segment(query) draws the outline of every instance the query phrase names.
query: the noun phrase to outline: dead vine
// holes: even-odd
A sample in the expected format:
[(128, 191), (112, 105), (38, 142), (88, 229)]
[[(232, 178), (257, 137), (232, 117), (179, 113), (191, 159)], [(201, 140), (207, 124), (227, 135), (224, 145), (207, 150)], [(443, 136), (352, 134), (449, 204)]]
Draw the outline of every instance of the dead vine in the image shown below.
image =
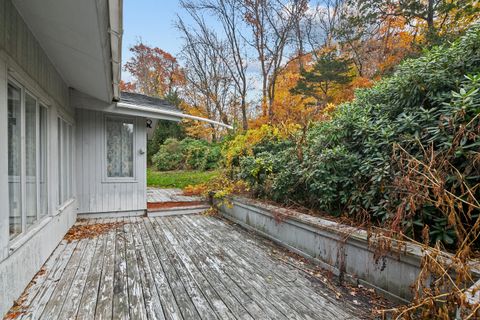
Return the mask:
[(441, 241), (432, 241), (430, 228), (434, 226), (424, 223), (420, 234), (414, 237), (423, 239), (423, 243), (417, 242), (423, 250), (423, 258), (421, 264), (421, 271), (415, 283), (412, 287), (414, 296), (412, 303), (406, 306), (384, 310), (384, 313), (393, 313), (395, 319), (470, 319), (478, 317), (479, 305), (471, 305), (468, 301), (468, 290), (476, 280), (475, 273), (472, 262), (479, 247), (478, 239), (480, 235), (480, 185), (477, 179), (470, 178), (480, 176), (480, 152), (473, 150), (459, 162), (458, 152), (465, 141), (476, 141), (479, 137), (480, 129), (479, 114), (466, 124), (455, 127), (450, 147), (442, 151), (431, 143), (427, 148), (419, 141), (416, 145), (420, 150), (421, 156), (416, 156), (397, 143), (394, 147), (394, 156), (400, 175), (396, 178), (394, 185), (398, 191), (397, 198), (399, 203), (389, 223), (389, 228), (397, 234), (396, 239), (416, 242), (412, 238), (407, 236), (405, 222), (420, 218), (424, 208), (431, 207), (434, 213), (432, 221), (445, 221), (444, 229), (437, 232), (452, 230), (456, 240), (448, 248), (454, 253), (450, 255), (445, 254), (446, 249)]

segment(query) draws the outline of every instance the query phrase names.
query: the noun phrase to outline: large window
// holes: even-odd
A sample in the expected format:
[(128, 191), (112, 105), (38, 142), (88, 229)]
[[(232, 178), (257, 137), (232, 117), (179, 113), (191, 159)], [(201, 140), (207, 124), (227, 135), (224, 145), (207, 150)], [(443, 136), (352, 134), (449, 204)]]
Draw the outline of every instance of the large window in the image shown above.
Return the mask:
[(9, 224), (10, 236), (14, 237), (22, 232), (22, 204), (21, 157), (22, 153), (21, 150), (22, 108), (21, 89), (9, 84), (8, 87), (8, 164), (9, 186)]
[(9, 223), (10, 237), (12, 238), (22, 233), (48, 212), (47, 201), (47, 176), (46, 172), (47, 152), (47, 109), (39, 103), (38, 99), (29, 93), (22, 87), (13, 83), (8, 83), (8, 154), (9, 194)]
[(27, 93), (25, 96), (25, 146), (26, 176), (25, 185), (26, 187), (25, 202), (26, 220), (27, 228), (33, 224), (37, 219), (37, 173), (37, 103), (35, 99)]
[(134, 179), (134, 120), (115, 117), (107, 117), (105, 123), (106, 121), (106, 161), (107, 179)]
[(59, 205), (61, 205), (73, 197), (73, 130), (72, 126), (61, 118), (58, 118), (58, 133), (57, 137), (58, 147), (58, 177), (59, 175), (58, 193)]

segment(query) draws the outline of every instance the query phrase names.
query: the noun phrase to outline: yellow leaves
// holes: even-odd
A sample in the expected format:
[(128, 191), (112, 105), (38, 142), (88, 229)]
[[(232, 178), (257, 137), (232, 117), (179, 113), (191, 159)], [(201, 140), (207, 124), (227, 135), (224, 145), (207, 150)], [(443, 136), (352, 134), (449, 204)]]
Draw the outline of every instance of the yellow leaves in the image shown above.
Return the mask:
[[(185, 126), (185, 131), (188, 136), (198, 138), (204, 139), (210, 141), (215, 130), (210, 124), (204, 122), (192, 120), (183, 119), (182, 122)], [(182, 103), (181, 108), (184, 112), (191, 115), (205, 118), (209, 118), (205, 108), (191, 106), (186, 103)]]
[(275, 126), (267, 125), (265, 124), (255, 129), (251, 129), (242, 134), (237, 135), (233, 140), (225, 144), (224, 153), (227, 167), (231, 166), (233, 161), (241, 156), (252, 155), (254, 147), (263, 141), (270, 140), (282, 140), (291, 136), (300, 129), (300, 125), (293, 123), (286, 123)]

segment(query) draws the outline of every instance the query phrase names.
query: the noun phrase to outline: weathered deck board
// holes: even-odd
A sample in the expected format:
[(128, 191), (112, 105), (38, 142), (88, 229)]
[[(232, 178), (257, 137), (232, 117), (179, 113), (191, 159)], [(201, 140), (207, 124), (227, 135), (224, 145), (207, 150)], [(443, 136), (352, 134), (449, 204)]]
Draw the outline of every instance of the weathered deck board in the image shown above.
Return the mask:
[(341, 302), (328, 297), (329, 293), (319, 292), (301, 272), (270, 255), (272, 248), (233, 226), (215, 218), (202, 216), (179, 216), (175, 217), (147, 218), (138, 217), (81, 221), (82, 225), (109, 222), (125, 222), (121, 226), (95, 237), (61, 243), (44, 265), (44, 269), (26, 290), (23, 301), (26, 312), (21, 318), (30, 319), (166, 319), (170, 320), (205, 319), (356, 319), (355, 315)]
[(144, 223), (141, 218), (131, 217), (131, 221), (135, 222), (132, 227), (135, 236), (133, 236), (134, 243), (137, 254), (137, 261), (140, 274), (141, 284), (144, 294), (145, 304), (147, 315), (149, 319), (157, 319), (162, 320), (166, 319), (164, 313), (160, 297), (156, 286), (154, 277), (149, 265), (144, 243), (143, 242), (140, 232), (141, 226), (139, 225)]
[[(249, 262), (244, 262), (248, 268), (253, 268), (257, 272), (273, 280), (273, 282), (283, 288), (287, 289), (290, 294), (294, 292), (294, 298), (307, 306), (311, 311), (320, 308), (325, 308), (326, 312), (336, 310), (328, 308), (328, 304), (336, 304), (331, 296), (324, 292), (319, 292), (323, 295), (324, 299), (311, 299), (319, 293), (311, 288), (311, 283), (304, 277), (297, 275), (299, 272), (286, 264), (278, 264), (277, 261), (268, 254), (271, 248), (257, 241), (243, 241), (245, 246), (237, 247), (233, 244), (237, 241), (241, 241), (244, 237), (234, 228), (229, 227), (221, 221), (214, 219), (207, 219), (205, 224), (198, 225), (201, 229), (207, 227), (214, 235), (220, 229), (228, 230), (234, 243), (230, 242), (230, 247), (235, 248), (233, 254), (241, 254), (248, 257)], [(291, 280), (287, 278), (278, 276), (282, 274), (291, 274), (296, 283), (292, 285)], [(342, 315), (334, 313), (330, 317), (337, 317)], [(302, 293), (307, 295), (305, 298), (298, 298), (302, 297)], [(350, 316), (343, 312), (344, 317)]]
[(104, 253), (104, 259), (100, 279), (99, 289), (95, 309), (95, 319), (103, 320), (112, 318), (113, 293), (115, 261), (115, 243), (116, 231), (112, 229), (106, 236), (106, 241)]
[(162, 266), (156, 253), (151, 239), (147, 233), (144, 219), (143, 224), (139, 225), (140, 232), (145, 248), (148, 258), (148, 262), (151, 269), (160, 298), (166, 319), (183, 319), (182, 315), (176, 301), (169, 283), (168, 282)]
[[(197, 240), (199, 250), (207, 250), (214, 253), (211, 258), (214, 267), (223, 271), (230, 279), (229, 283), (234, 283), (245, 293), (245, 297), (241, 300), (243, 304), (248, 305), (254, 302), (259, 304), (260, 306), (267, 315), (262, 317), (273, 319), (304, 319), (297, 310), (286, 308), (284, 305), (277, 297), (280, 293), (276, 288), (270, 287), (271, 290), (262, 290), (259, 283), (268, 281), (268, 279), (259, 278), (259, 279), (252, 278), (250, 273), (246, 270), (237, 262), (230, 261), (228, 252), (224, 249), (211, 243), (205, 234), (200, 234), (197, 230), (186, 222), (183, 229), (188, 230), (193, 238)], [(259, 317), (256, 313), (254, 316)]]
[(58, 319), (58, 315), (60, 314), (61, 310), (66, 299), (65, 298), (73, 282), (74, 278), (83, 256), (85, 252), (85, 248), (90, 239), (82, 239), (77, 246), (74, 251), (72, 256), (69, 261), (64, 272), (56, 285), (53, 293), (43, 311), (42, 317), (49, 317), (53, 319)]
[[(219, 233), (220, 229), (229, 233), (234, 242), (225, 243), (225, 247), (229, 247), (233, 250), (228, 251), (238, 263), (243, 264), (253, 274), (258, 274), (270, 280), (272, 285), (275, 285), (286, 290), (285, 302), (292, 304), (293, 309), (302, 310), (311, 317), (318, 318), (318, 316), (313, 312), (319, 308), (323, 309), (325, 318), (347, 319), (351, 316), (347, 313), (337, 309), (332, 299), (325, 295), (323, 299), (311, 299), (318, 294), (310, 288), (311, 284), (303, 276), (297, 276), (299, 270), (290, 269), (284, 264), (277, 264), (275, 260), (268, 255), (268, 248), (257, 242), (242, 241), (244, 245), (240, 246), (235, 245), (235, 241), (241, 241), (242, 237), (237, 230), (214, 219), (208, 219), (204, 221), (208, 223), (199, 224), (193, 219), (187, 219), (197, 227), (205, 232), (206, 237), (216, 235), (212, 241), (218, 241), (219, 237), (223, 237), (223, 233)], [(290, 279), (280, 276), (287, 273), (293, 275), (292, 279), (296, 282), (293, 286)], [(206, 230), (212, 231), (206, 234)]]
[[(118, 227), (116, 232), (115, 247), (114, 277), (113, 296), (113, 314), (117, 320), (130, 319), (127, 282), (127, 268), (125, 238), (125, 232), (124, 227)], [(119, 218), (118, 222), (122, 222), (124, 220)]]
[[(292, 286), (290, 282), (280, 285), (275, 282), (275, 278), (270, 274), (264, 274), (265, 269), (255, 270), (252, 266), (266, 260), (264, 257), (256, 257), (252, 255), (242, 256), (241, 253), (245, 249), (243, 240), (241, 246), (237, 245), (233, 248), (229, 246), (230, 241), (226, 241), (224, 245), (220, 247), (213, 245), (219, 240), (212, 235), (224, 236), (223, 232), (232, 233), (232, 230), (224, 230), (221, 232), (212, 228), (207, 232), (193, 219), (184, 219), (192, 222), (192, 225), (185, 228), (191, 228), (191, 232), (196, 232), (206, 244), (210, 245), (210, 250), (217, 252), (217, 255), (224, 257), (224, 265), (229, 266), (237, 272), (231, 274), (239, 284), (242, 284), (242, 279), (248, 279), (247, 286), (243, 285), (245, 290), (251, 290), (256, 297), (256, 292), (268, 300), (289, 319), (316, 319), (317, 317), (312, 309), (307, 308), (299, 302), (306, 299), (305, 294), (299, 293), (293, 296), (291, 294), (292, 290)], [(274, 269), (271, 264), (265, 267), (267, 271)], [(283, 280), (286, 276), (280, 273)]]
[[(48, 259), (42, 268), (41, 273), (36, 277), (36, 281), (31, 284), (27, 289), (25, 299), (23, 303), (26, 305), (30, 305), (37, 295), (44, 287), (43, 285), (53, 274), (58, 267), (62, 258), (69, 256), (65, 250), (67, 249), (68, 245), (66, 241), (62, 241), (57, 248)], [(65, 252), (66, 254), (62, 254)]]
[[(22, 319), (35, 319), (39, 318), (48, 302), (58, 282), (62, 276), (65, 270), (65, 268), (78, 244), (78, 241), (68, 243), (66, 248), (62, 252), (58, 260), (52, 269), (48, 269), (45, 264), (45, 271), (48, 275), (46, 279), (42, 283), (41, 287), (30, 302), (25, 302), (24, 305), (29, 309), (22, 317)], [(27, 298), (30, 293), (27, 292)]]
[[(190, 256), (193, 260), (200, 268), (206, 277), (208, 277), (211, 283), (218, 283), (223, 285), (218, 287), (219, 293), (224, 297), (233, 297), (230, 299), (225, 299), (231, 309), (238, 318), (245, 319), (259, 318), (264, 319), (271, 319), (272, 317), (268, 315), (259, 308), (256, 301), (252, 301), (240, 288), (231, 280), (229, 276), (219, 269), (217, 264), (208, 257), (201, 248), (201, 244), (195, 241), (192, 232), (187, 237), (184, 228), (177, 228), (171, 224), (168, 225), (179, 234), (179, 236), (185, 240), (184, 247), (189, 253)], [(180, 219), (176, 219), (176, 223), (180, 223)], [(167, 217), (165, 222), (168, 223)]]
[(96, 245), (94, 258), (92, 261), (92, 263), (86, 279), (85, 286), (79, 305), (82, 307), (78, 309), (77, 319), (94, 319), (95, 315), (95, 311), (99, 294), (99, 289), (101, 281), (102, 270), (104, 263), (105, 259), (105, 255), (107, 243), (107, 238), (108, 234), (104, 234), (99, 237)]
[(145, 223), (147, 230), (151, 238), (156, 252), (161, 264), (174, 295), (181, 312), (184, 319), (199, 319), (200, 317), (193, 303), (191, 298), (186, 291), (184, 286), (181, 280), (173, 266), (170, 261), (159, 239), (154, 230), (150, 219), (146, 219)]
[[(173, 236), (168, 230), (164, 229), (163, 230), (169, 241), (188, 271), (193, 277), (202, 291), (221, 319), (235, 319), (235, 318), (225, 303), (212, 285), (208, 281), (206, 277), (202, 274), (186, 251), (182, 248), (180, 243)], [(225, 295), (222, 294), (222, 297), (225, 298)]]
[(202, 319), (218, 319), (218, 318), (196, 283), (195, 280), (185, 267), (173, 248), (172, 249), (172, 244), (168, 242), (155, 220), (154, 220), (152, 224), (157, 236), (162, 244), (163, 248), (171, 263), (176, 271), (184, 286), (186, 291), (191, 299), (195, 307)]
[[(212, 248), (221, 250), (218, 254), (224, 254), (228, 256), (238, 264), (244, 267), (237, 270), (242, 271), (241, 277), (250, 277), (255, 284), (255, 288), (282, 306), (290, 306), (291, 310), (296, 310), (302, 313), (303, 316), (308, 318), (313, 316), (299, 301), (305, 301), (305, 297), (300, 293), (293, 297), (287, 293), (292, 292), (295, 287), (291, 285), (290, 280), (280, 283), (277, 275), (282, 273), (275, 270), (275, 266), (272, 267), (265, 256), (252, 254), (252, 249), (246, 249), (246, 244), (232, 248), (231, 242), (225, 242), (225, 245), (220, 248)], [(213, 227), (209, 233), (204, 236), (212, 242), (218, 241), (218, 237), (222, 236), (224, 232), (232, 233), (232, 230), (219, 230)], [(198, 233), (206, 230), (196, 222), (195, 219), (188, 219), (194, 228), (198, 228)], [(270, 293), (270, 288), (274, 288), (277, 290)], [(245, 250), (250, 254), (245, 255)], [(269, 286), (264, 284), (269, 281)], [(298, 278), (294, 277), (293, 282)], [(281, 280), (286, 280), (282, 276)], [(293, 317), (290, 313), (288, 316)]]
[(127, 271), (127, 280), (129, 301), (130, 317), (133, 319), (143, 319), (147, 318), (146, 313), (143, 288), (141, 284), (140, 274), (133, 237), (132, 223), (129, 221), (131, 223), (125, 224), (124, 228), (126, 236), (126, 249)]

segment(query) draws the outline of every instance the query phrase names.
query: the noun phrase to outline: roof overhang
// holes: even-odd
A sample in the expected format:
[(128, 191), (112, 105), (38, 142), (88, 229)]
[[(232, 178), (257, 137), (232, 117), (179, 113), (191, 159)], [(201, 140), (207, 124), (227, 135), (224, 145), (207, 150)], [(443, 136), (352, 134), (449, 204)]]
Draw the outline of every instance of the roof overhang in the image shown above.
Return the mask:
[(121, 55), (122, 15), (122, 0), (12, 0), (15, 6), (68, 86), (103, 101), (108, 102), (119, 99), (118, 84), (120, 80)]
[(233, 129), (233, 127), (224, 123), (209, 119), (201, 117), (191, 115), (180, 112), (164, 109), (160, 109), (127, 103), (117, 102), (116, 105), (118, 110), (123, 110), (131, 112), (138, 112), (144, 114), (149, 114), (148, 118), (161, 119), (165, 119), (166, 117), (176, 119), (178, 122), (182, 119), (186, 119), (199, 121), (208, 123), (223, 127), (230, 129)]
[(172, 106), (166, 108), (163, 104), (156, 107), (144, 105), (141, 103), (111, 102), (107, 103), (77, 90), (71, 90), (70, 95), (70, 99), (72, 107), (80, 109), (85, 109), (95, 111), (99, 111), (114, 114), (140, 117), (154, 119), (159, 119), (173, 121), (180, 121), (183, 119), (187, 119), (205, 122), (230, 129), (234, 128), (229, 125), (216, 121), (201, 117), (186, 114)]

